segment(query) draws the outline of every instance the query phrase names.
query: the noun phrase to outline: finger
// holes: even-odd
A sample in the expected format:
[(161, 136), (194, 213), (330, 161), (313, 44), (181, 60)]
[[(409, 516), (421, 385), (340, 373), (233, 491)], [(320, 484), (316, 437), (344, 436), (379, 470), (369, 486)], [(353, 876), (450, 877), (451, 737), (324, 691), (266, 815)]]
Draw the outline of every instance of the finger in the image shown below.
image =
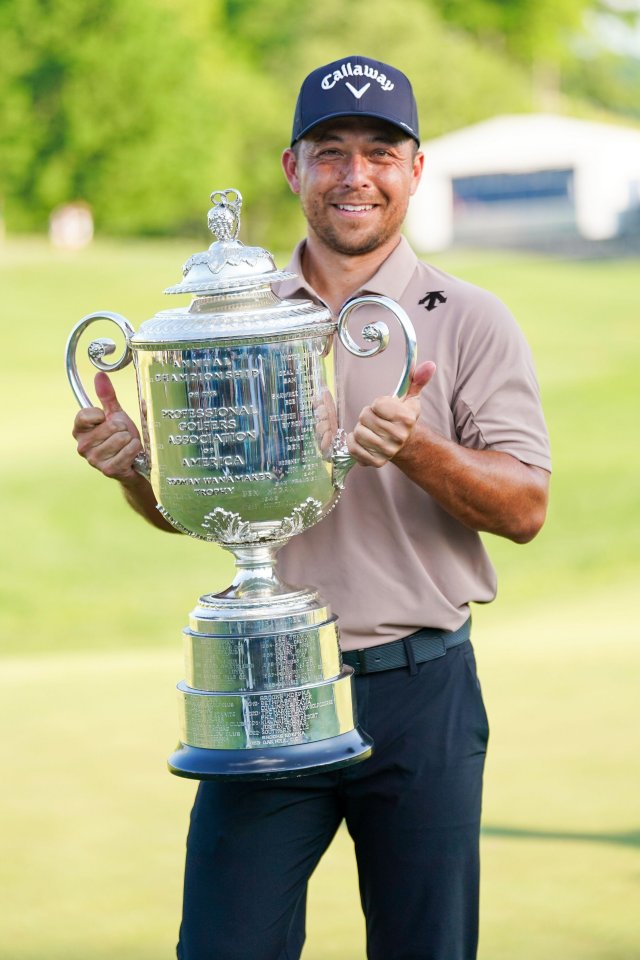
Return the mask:
[(321, 453), (323, 457), (328, 456), (331, 452), (333, 444), (333, 433), (330, 431), (326, 431), (319, 439), (319, 448)]
[(135, 458), (142, 449), (139, 441), (134, 437), (117, 455), (103, 462), (99, 468), (104, 476), (115, 479), (127, 479), (134, 475), (135, 471), (132, 465)]
[(115, 413), (121, 413), (122, 409), (117, 398), (115, 391), (110, 379), (107, 374), (103, 372), (96, 373), (95, 380), (94, 380), (96, 392), (106, 416), (109, 417)]
[(356, 440), (352, 432), (347, 438), (347, 445), (349, 453), (357, 462), (364, 466), (369, 466), (380, 467), (388, 462), (388, 458), (364, 447)]
[(387, 428), (391, 423), (410, 428), (414, 423), (419, 411), (412, 409), (412, 405), (406, 403), (397, 397), (379, 397), (368, 407), (363, 408), (358, 420), (373, 426), (376, 420), (385, 422), (383, 426)]
[(386, 433), (380, 434), (371, 430), (360, 422), (353, 431), (353, 437), (355, 442), (362, 448), (375, 456), (379, 456), (389, 459), (393, 457), (403, 445), (408, 434), (404, 434), (400, 437), (390, 435)]
[(369, 409), (365, 409), (354, 429), (357, 439), (359, 430), (366, 429), (368, 433), (386, 443), (403, 443), (410, 433), (415, 421), (414, 417), (406, 417), (401, 419), (381, 418), (377, 416)]
[(137, 440), (127, 431), (120, 431), (107, 435), (89, 434), (78, 442), (78, 451), (80, 455), (85, 457), (94, 466), (98, 466), (101, 462), (119, 454), (132, 440)]
[(108, 451), (103, 448), (96, 449), (87, 456), (87, 462), (106, 477), (114, 478), (121, 480), (131, 476), (134, 472), (132, 465), (134, 460), (141, 451), (140, 441), (130, 436), (129, 441), (116, 450), (112, 450), (112, 455), (108, 455)]
[(97, 411), (103, 419), (98, 424), (85, 430), (74, 431), (74, 435), (78, 443), (79, 452), (99, 445), (116, 434), (125, 435), (130, 439), (139, 435), (132, 429), (124, 414), (116, 414), (108, 420), (103, 411)]
[(337, 412), (334, 400), (329, 390), (325, 389), (322, 394), (314, 398), (313, 403), (313, 407), (316, 420), (325, 420), (337, 430)]
[(82, 408), (76, 415), (72, 430), (73, 435), (77, 440), (78, 436), (92, 430), (105, 421), (105, 412), (98, 407)]
[(419, 396), (424, 387), (429, 383), (435, 373), (436, 369), (435, 363), (431, 361), (425, 361), (418, 366), (413, 372), (411, 382), (407, 393), (403, 399), (406, 400)]

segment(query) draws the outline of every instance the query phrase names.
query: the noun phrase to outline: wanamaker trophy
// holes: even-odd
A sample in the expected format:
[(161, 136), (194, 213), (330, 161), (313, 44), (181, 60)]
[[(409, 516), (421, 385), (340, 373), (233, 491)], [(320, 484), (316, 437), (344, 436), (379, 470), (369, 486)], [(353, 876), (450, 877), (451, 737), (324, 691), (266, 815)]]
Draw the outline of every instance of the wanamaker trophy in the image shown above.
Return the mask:
[(288, 540), (321, 520), (336, 504), (352, 461), (340, 422), (341, 398), (336, 393), (334, 358), (335, 334), (346, 349), (359, 357), (374, 356), (386, 347), (390, 331), (381, 319), (363, 328), (359, 344), (348, 331), (349, 318), (362, 304), (377, 304), (396, 316), (405, 340), (407, 357), (395, 394), (405, 395), (416, 359), (415, 333), (406, 314), (392, 299), (362, 295), (345, 304), (336, 322), (328, 308), (308, 300), (282, 300), (270, 286), (293, 275), (278, 270), (269, 252), (238, 242), (242, 197), (237, 190), (214, 191), (208, 224), (216, 239), (206, 251), (194, 255), (184, 264), (182, 281), (164, 292), (192, 295), (191, 305), (159, 312), (135, 331), (125, 318), (111, 311), (88, 314), (74, 326), (66, 346), (67, 373), (80, 406), (92, 406), (77, 372), (76, 353), (81, 335), (94, 321), (108, 319), (121, 329), (126, 342), (123, 354), (112, 363), (104, 359), (117, 349), (111, 339), (92, 340), (87, 351), (94, 366), (109, 373), (135, 361), (144, 451), (133, 465), (150, 480), (161, 513), (175, 528), (193, 537), (217, 543), (234, 555), (237, 575), (225, 591), (201, 596), (184, 631), (186, 678), (178, 684), (181, 741), (167, 763), (174, 774), (195, 779), (289, 777), (351, 764), (370, 756), (373, 741), (357, 725), (352, 670), (341, 661), (337, 620), (315, 589), (282, 583), (275, 569), (276, 553)]

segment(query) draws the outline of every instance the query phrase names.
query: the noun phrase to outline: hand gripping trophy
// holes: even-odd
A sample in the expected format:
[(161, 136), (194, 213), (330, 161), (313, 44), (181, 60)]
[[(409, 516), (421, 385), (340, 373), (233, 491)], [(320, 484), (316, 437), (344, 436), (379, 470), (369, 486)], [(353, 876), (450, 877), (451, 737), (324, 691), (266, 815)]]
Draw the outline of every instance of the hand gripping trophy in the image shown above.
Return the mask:
[(338, 426), (341, 404), (335, 388), (334, 349), (335, 333), (346, 349), (359, 357), (374, 356), (386, 347), (390, 332), (382, 320), (365, 326), (361, 338), (372, 346), (359, 346), (348, 331), (349, 318), (362, 304), (379, 304), (398, 318), (406, 344), (406, 361), (395, 395), (405, 395), (416, 360), (415, 334), (406, 313), (389, 298), (363, 295), (345, 304), (336, 322), (327, 308), (305, 300), (280, 300), (270, 285), (293, 275), (278, 271), (269, 252), (238, 242), (242, 197), (237, 190), (214, 191), (208, 223), (216, 238), (207, 251), (193, 255), (183, 267), (183, 280), (165, 293), (193, 295), (190, 306), (159, 312), (135, 332), (126, 319), (115, 313), (91, 313), (76, 324), (66, 346), (67, 373), (80, 406), (92, 405), (77, 373), (76, 353), (80, 336), (95, 320), (108, 319), (118, 326), (127, 340), (123, 355), (111, 364), (105, 358), (116, 350), (112, 340), (93, 340), (88, 347), (90, 360), (100, 371), (115, 371), (135, 360), (145, 450), (134, 464), (150, 480), (161, 513), (175, 528), (193, 537), (217, 543), (235, 555), (236, 576), (226, 591), (201, 596), (185, 630), (186, 679), (178, 684), (181, 742), (168, 761), (173, 774), (198, 779), (288, 777), (340, 767), (367, 758), (373, 742), (357, 725), (351, 668), (341, 663), (337, 621), (315, 590), (283, 584), (275, 569), (276, 552), (284, 543), (322, 519), (335, 505), (353, 460), (348, 454), (345, 431)]

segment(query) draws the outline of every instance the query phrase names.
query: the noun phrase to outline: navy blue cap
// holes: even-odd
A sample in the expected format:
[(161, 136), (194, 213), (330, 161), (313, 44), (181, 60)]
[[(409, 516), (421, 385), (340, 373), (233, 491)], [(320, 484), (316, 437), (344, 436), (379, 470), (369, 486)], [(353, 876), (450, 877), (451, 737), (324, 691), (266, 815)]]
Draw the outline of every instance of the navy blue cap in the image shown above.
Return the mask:
[(306, 77), (301, 87), (295, 110), (291, 143), (291, 147), (314, 127), (327, 120), (347, 116), (363, 116), (383, 120), (399, 128), (419, 143), (418, 117), (416, 104), (410, 81), (402, 72), (384, 63), (362, 56), (349, 56), (315, 70)]

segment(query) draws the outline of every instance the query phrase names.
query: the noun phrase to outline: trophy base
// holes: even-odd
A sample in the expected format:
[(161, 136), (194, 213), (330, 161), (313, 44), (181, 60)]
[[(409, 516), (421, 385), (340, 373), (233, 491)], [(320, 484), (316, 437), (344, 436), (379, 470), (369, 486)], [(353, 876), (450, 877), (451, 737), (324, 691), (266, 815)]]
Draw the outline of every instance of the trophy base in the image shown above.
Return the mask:
[(365, 733), (356, 727), (346, 733), (320, 741), (276, 747), (249, 749), (211, 749), (195, 747), (181, 743), (168, 760), (168, 766), (171, 773), (185, 778), (201, 780), (255, 780), (295, 778), (333, 770), (367, 759), (372, 751), (372, 739)]
[[(299, 777), (323, 770), (331, 770), (368, 758), (373, 743), (357, 724), (353, 670), (341, 662), (337, 619), (314, 589), (289, 587), (283, 583), (275, 593), (271, 586), (265, 595), (254, 579), (250, 588), (239, 575), (232, 593), (202, 596), (189, 618), (189, 626), (184, 630), (186, 679), (177, 684), (180, 724), (179, 745), (168, 761), (171, 773), (193, 779), (253, 779)], [(247, 547), (243, 563), (248, 571), (253, 561), (266, 569), (273, 560), (266, 547), (255, 547), (255, 558)], [(276, 578), (262, 571), (261, 577), (265, 582)]]

